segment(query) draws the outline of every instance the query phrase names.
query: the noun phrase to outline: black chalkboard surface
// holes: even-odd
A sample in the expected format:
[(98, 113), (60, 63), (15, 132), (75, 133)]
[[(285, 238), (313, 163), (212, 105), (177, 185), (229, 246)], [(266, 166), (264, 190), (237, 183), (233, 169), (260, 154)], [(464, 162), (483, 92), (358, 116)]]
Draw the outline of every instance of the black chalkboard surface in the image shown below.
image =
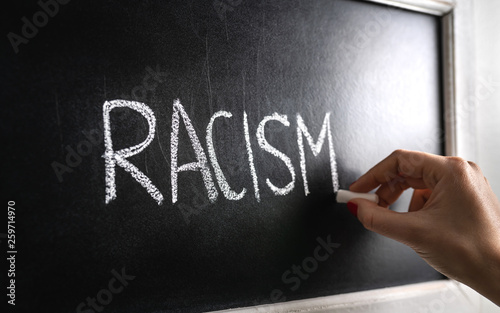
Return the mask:
[[(339, 0), (247, 1), (243, 0), (189, 1), (67, 1), (44, 0), (18, 3), (2, 12), (3, 35), (0, 62), (2, 106), (1, 123), (4, 146), (2, 154), (2, 197), (15, 211), (15, 246), (7, 247), (7, 238), (1, 238), (4, 251), (15, 250), (15, 309), (35, 312), (197, 312), (308, 298), (441, 279), (441, 275), (429, 267), (408, 247), (365, 230), (333, 196), (338, 185), (344, 189), (361, 174), (397, 148), (443, 153), (440, 72), (439, 18), (366, 2)], [(402, 211), (408, 206), (408, 193), (392, 209)], [(13, 297), (4, 296), (3, 304)]]

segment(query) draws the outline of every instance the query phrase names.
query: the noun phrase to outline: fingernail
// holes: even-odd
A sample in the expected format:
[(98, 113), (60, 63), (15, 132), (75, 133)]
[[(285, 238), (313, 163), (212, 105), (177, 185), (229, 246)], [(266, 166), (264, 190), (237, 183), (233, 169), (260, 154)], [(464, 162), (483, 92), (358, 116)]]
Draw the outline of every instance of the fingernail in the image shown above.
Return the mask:
[(356, 203), (352, 202), (348, 202), (347, 205), (347, 207), (350, 213), (357, 218), (357, 214), (358, 206)]

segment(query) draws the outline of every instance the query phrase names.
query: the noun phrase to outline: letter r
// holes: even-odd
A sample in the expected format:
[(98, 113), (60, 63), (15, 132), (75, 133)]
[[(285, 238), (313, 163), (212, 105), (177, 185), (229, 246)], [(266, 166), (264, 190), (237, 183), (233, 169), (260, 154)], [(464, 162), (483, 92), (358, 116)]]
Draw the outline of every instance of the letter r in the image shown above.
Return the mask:
[[(106, 204), (116, 198), (115, 169), (116, 165), (121, 167), (131, 174), (134, 179), (142, 185), (156, 202), (160, 205), (163, 200), (163, 196), (157, 188), (146, 175), (126, 159), (143, 151), (153, 140), (155, 132), (155, 117), (152, 110), (146, 104), (134, 101), (118, 100), (106, 101), (103, 106), (104, 136), (105, 150), (104, 159), (105, 157), (106, 196), (105, 200)], [(122, 149), (118, 151), (114, 151), (112, 141), (111, 132), (110, 111), (120, 107), (132, 109), (140, 113), (148, 121), (149, 127), (149, 132), (146, 139), (141, 143), (131, 147)]]

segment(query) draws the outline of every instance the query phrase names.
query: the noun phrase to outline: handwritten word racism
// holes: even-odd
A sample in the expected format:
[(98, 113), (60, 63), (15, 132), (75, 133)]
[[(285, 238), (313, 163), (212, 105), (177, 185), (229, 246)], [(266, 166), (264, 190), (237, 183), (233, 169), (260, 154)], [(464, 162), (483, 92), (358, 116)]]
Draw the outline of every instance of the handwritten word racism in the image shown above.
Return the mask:
[[(134, 101), (118, 100), (104, 102), (103, 109), (104, 139), (105, 149), (104, 157), (105, 161), (105, 169), (106, 191), (105, 202), (108, 203), (117, 197), (116, 188), (116, 168), (122, 168), (136, 180), (160, 206), (166, 198), (151, 179), (127, 159), (144, 151), (155, 138), (156, 119), (153, 111), (146, 104)], [(206, 129), (205, 137), (207, 150), (203, 148), (190, 118), (179, 100), (174, 100), (171, 127), (171, 145), (170, 149), (171, 163), (171, 202), (176, 203), (178, 194), (178, 176), (184, 171), (199, 171), (209, 199), (212, 203), (217, 200), (220, 191), (225, 198), (231, 200), (239, 200), (246, 196), (248, 191), (245, 187), (237, 192), (229, 185), (219, 163), (214, 145), (212, 131), (214, 123), (221, 118), (233, 118), (232, 113), (225, 111), (218, 111), (211, 117)], [(315, 158), (321, 151), (325, 140), (327, 138), (333, 191), (335, 192), (339, 189), (338, 177), (330, 124), (330, 113), (326, 113), (323, 122), (318, 138), (315, 142), (300, 114), (296, 114), (296, 122), (297, 144), (299, 149), (300, 167), (305, 195), (309, 194), (304, 143), (304, 137)], [(144, 141), (134, 146), (114, 151), (111, 133), (111, 111), (116, 108), (126, 108), (137, 111), (147, 120), (149, 127), (148, 135)], [(275, 148), (266, 140), (265, 133), (266, 124), (270, 121), (277, 121), (285, 127), (290, 127), (288, 116), (274, 113), (263, 118), (258, 125), (255, 135), (260, 149), (281, 160), (290, 173), (290, 182), (284, 186), (275, 186), (269, 177), (265, 179), (266, 185), (275, 195), (282, 196), (291, 192), (295, 188), (296, 173), (289, 156)], [(251, 144), (247, 113), (244, 110), (242, 118), (247, 160), (251, 175), (254, 198), (260, 202), (259, 179), (255, 166), (253, 148)], [(194, 152), (196, 160), (185, 164), (178, 164), (180, 120), (182, 120)], [(214, 174), (219, 190), (215, 186), (212, 170)]]

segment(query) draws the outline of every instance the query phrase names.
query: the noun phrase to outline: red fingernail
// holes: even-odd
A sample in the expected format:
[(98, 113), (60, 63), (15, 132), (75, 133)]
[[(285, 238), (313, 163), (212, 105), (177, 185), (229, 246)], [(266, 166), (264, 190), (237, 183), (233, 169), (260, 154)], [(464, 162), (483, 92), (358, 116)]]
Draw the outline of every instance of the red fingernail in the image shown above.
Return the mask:
[(350, 213), (357, 218), (357, 214), (358, 206), (356, 203), (352, 202), (347, 202), (347, 207)]

